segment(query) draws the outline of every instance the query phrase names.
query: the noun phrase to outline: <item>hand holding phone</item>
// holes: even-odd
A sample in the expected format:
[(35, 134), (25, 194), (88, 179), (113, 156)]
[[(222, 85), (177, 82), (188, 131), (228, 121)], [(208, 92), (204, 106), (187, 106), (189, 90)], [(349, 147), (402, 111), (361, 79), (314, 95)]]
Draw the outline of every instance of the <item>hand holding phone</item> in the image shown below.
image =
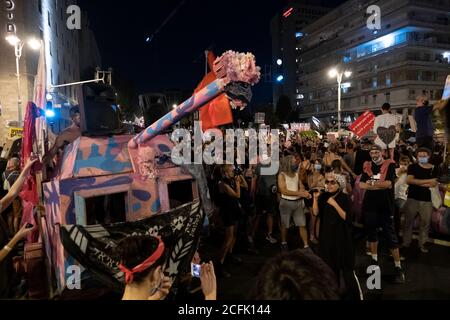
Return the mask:
[(191, 263), (191, 275), (196, 278), (200, 278), (201, 270), (201, 266), (202, 265), (198, 264)]

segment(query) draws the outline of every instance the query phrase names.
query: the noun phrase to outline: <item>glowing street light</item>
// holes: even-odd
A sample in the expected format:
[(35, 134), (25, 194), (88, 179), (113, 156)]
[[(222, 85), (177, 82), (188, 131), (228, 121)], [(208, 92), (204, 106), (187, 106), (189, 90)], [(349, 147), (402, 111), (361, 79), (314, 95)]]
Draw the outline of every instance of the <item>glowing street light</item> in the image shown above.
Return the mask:
[(342, 71), (337, 69), (338, 68), (334, 68), (330, 70), (328, 74), (330, 78), (336, 78), (338, 85), (338, 134), (341, 130), (341, 100), (342, 88), (341, 84), (343, 79), (343, 77), (348, 78), (352, 75), (352, 72), (349, 70)]
[[(25, 44), (20, 38), (15, 35), (11, 34), (5, 38), (8, 43), (14, 47), (16, 59), (16, 72), (18, 88), (18, 118), (19, 126), (23, 125), (22, 124), (22, 117), (21, 106), (22, 102), (21, 93), (20, 70), (20, 59), (22, 55), (22, 51)], [(27, 42), (31, 49), (38, 50), (41, 46), (41, 41), (34, 38), (30, 38)]]

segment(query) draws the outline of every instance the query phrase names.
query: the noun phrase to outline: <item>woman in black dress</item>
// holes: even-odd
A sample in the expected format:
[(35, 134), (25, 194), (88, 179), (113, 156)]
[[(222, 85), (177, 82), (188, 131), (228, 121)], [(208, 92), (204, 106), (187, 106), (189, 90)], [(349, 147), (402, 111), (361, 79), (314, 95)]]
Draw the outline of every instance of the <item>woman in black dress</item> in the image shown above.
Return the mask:
[(354, 271), (355, 259), (352, 240), (352, 220), (350, 212), (350, 202), (348, 196), (342, 192), (344, 188), (340, 184), (337, 176), (333, 172), (325, 174), (325, 188), (326, 192), (322, 193), (318, 192), (314, 193), (313, 213), (320, 218), (319, 256), (333, 269), (339, 281), (341, 273), (342, 273), (348, 297), (352, 299), (361, 300), (363, 299), (361, 288), (358, 280)]

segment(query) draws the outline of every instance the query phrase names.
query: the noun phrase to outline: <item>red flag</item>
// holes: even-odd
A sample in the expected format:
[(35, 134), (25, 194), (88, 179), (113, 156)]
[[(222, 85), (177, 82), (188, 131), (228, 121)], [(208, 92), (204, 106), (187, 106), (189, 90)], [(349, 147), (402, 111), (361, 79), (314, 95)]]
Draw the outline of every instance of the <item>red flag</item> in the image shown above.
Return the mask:
[[(206, 131), (208, 129), (218, 127), (218, 126), (228, 124), (233, 122), (231, 107), (229, 100), (225, 94), (222, 94), (204, 106), (200, 110), (200, 120), (202, 123), (202, 131)], [(197, 87), (194, 92), (198, 92), (199, 91), (217, 79), (215, 75), (212, 71), (205, 76)], [(216, 57), (214, 55), (210, 50), (207, 54), (208, 65), (211, 70)]]
[[(37, 106), (31, 102), (28, 102), (25, 116), (21, 155), (21, 167), (23, 168), (24, 165), (31, 156), (33, 149), (33, 143), (36, 137), (35, 128), (35, 120), (38, 114), (39, 114)], [(33, 213), (34, 209), (38, 202), (38, 195), (35, 176), (31, 174), (27, 178), (20, 194), (21, 200), (22, 198), (23, 212), (22, 223), (30, 223), (37, 226)], [(34, 242), (37, 240), (37, 232), (27, 238), (29, 241)]]

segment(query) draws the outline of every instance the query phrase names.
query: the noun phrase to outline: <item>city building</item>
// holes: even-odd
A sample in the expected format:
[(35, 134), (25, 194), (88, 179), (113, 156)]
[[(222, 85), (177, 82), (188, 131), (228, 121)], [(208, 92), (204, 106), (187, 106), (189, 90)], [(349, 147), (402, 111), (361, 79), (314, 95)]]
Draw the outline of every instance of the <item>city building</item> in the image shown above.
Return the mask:
[[(311, 23), (330, 11), (330, 9), (322, 6), (317, 6), (318, 1), (294, 0), (289, 2), (288, 6), (281, 12), (274, 17), (271, 22), (272, 48), (272, 57), (273, 102), (275, 106), (281, 95), (287, 95), (291, 102), (291, 106), (295, 106), (295, 102), (297, 97), (296, 86), (296, 79), (298, 75), (297, 60), (298, 43), (304, 34), (303, 30), (305, 26)], [(309, 4), (314, 3), (315, 5)]]
[[(16, 74), (16, 59), (14, 47), (5, 39), (9, 36), (13, 35), (19, 38), (24, 44), (19, 64), (22, 102), (21, 107), (22, 122), (27, 102), (33, 99), (33, 92), (35, 77), (37, 73), (40, 49), (34, 50), (28, 46), (28, 39), (36, 39), (43, 45), (46, 61), (47, 94), (48, 101), (45, 107), (53, 109), (56, 117), (49, 121), (55, 134), (70, 124), (69, 107), (78, 103), (78, 93), (79, 87), (73, 86), (51, 89), (52, 86), (80, 81), (80, 72), (84, 71), (86, 66), (83, 64), (93, 65), (101, 62), (93, 34), (88, 27), (86, 15), (81, 15), (81, 29), (70, 29), (67, 22), (74, 12), (70, 10), (67, 14), (69, 6), (77, 5), (77, 0), (1, 0), (1, 9), (0, 23), (1, 27), (0, 38), (0, 103), (1, 107), (0, 124), (0, 146), (4, 143), (10, 128), (19, 126), (18, 97), (18, 86)], [(94, 78), (94, 72), (90, 78)]]
[[(428, 95), (431, 102), (441, 99), (445, 80), (450, 71), (450, 0), (432, 0), (428, 1), (406, 0), (391, 1), (387, 0), (374, 1), (350, 0), (303, 29), (303, 36), (298, 43), (297, 60), (298, 58), (296, 88), (298, 95), (296, 102), (301, 108), (301, 119), (310, 119), (314, 116), (320, 119), (328, 120), (337, 118), (338, 90), (337, 79), (328, 77), (330, 69), (336, 68), (342, 72), (348, 70), (352, 72), (351, 76), (342, 81), (342, 120), (348, 123), (354, 120), (358, 115), (367, 110), (379, 111), (383, 102), (389, 102), (395, 111), (404, 115), (404, 121), (416, 103), (416, 96), (423, 93)], [(367, 9), (371, 4), (380, 7), (381, 29), (372, 29), (367, 26), (373, 12), (367, 14)]]

